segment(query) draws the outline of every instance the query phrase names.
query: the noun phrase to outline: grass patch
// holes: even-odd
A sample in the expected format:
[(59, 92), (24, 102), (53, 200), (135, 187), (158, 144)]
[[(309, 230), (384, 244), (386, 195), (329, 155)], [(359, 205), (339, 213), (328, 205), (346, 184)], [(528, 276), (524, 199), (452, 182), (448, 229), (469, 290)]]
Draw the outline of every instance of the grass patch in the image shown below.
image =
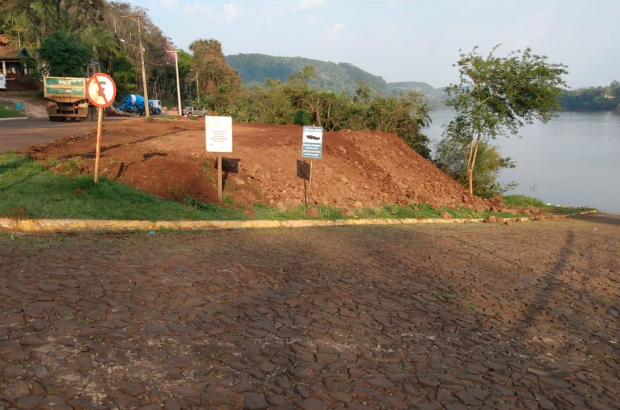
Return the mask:
[(209, 209), (201, 209), (195, 206), (187, 206), (171, 201), (161, 199), (104, 178), (100, 178), (99, 184), (94, 184), (93, 175), (79, 175), (71, 177), (50, 172), (45, 166), (24, 155), (7, 152), (0, 157), (0, 217), (25, 218), (56, 218), (122, 220), (198, 220), (239, 219), (241, 214), (237, 211), (218, 209), (216, 213)]
[(25, 117), (25, 115), (23, 115), (15, 111), (15, 103), (11, 102), (12, 101), (2, 100), (0, 98), (0, 118), (14, 118)]
[[(479, 213), (467, 208), (452, 209), (436, 208), (426, 204), (413, 204), (405, 205), (385, 204), (381, 207), (357, 209), (343, 214), (343, 209), (331, 206), (312, 206), (308, 214), (304, 205), (281, 208), (255, 203), (249, 210), (254, 216), (249, 216), (244, 212), (245, 208), (236, 205), (229, 194), (225, 196), (224, 204), (204, 203), (183, 193), (179, 187), (170, 187), (171, 192), (184, 199), (183, 203), (158, 198), (102, 177), (99, 184), (94, 184), (93, 175), (79, 175), (81, 164), (76, 158), (62, 163), (52, 159), (42, 164), (25, 155), (6, 152), (0, 159), (0, 216), (17, 219), (38, 218), (169, 221), (186, 220), (291, 220), (314, 219), (330, 220), (360, 218), (379, 218), (383, 219), (406, 218), (418, 219), (441, 218), (443, 213), (448, 213), (453, 219), (485, 218), (491, 215), (507, 218), (530, 215), (516, 215), (489, 212)], [(522, 206), (532, 207), (534, 203), (554, 214), (584, 212), (585, 208), (548, 207), (539, 200), (520, 196), (509, 196), (507, 200)], [(210, 177), (210, 164), (203, 161), (203, 172)], [(50, 172), (49, 167), (54, 167), (67, 175)]]
[(550, 208), (552, 207), (545, 204), (545, 203), (538, 199), (531, 197), (523, 195), (506, 195), (502, 197), (502, 202), (507, 205), (528, 207), (543, 208)]
[(578, 207), (556, 206), (548, 205), (540, 200), (535, 198), (523, 195), (507, 195), (502, 197), (502, 202), (507, 205), (535, 208), (543, 209), (547, 210), (547, 214), (556, 215), (568, 215), (580, 213), (587, 211), (596, 211), (596, 208), (582, 207)]

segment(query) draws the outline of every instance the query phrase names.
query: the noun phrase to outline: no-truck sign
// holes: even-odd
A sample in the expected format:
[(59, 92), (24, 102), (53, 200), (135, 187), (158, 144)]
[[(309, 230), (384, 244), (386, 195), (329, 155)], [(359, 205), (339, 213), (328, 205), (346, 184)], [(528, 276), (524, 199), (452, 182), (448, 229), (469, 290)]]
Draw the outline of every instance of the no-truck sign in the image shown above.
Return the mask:
[(99, 107), (106, 107), (112, 104), (116, 95), (116, 87), (112, 77), (102, 73), (97, 73), (89, 78), (86, 88), (86, 93), (88, 98), (93, 105)]
[(322, 127), (304, 126), (303, 128), (302, 151), (302, 158), (309, 158), (320, 159), (322, 155), (322, 147), (323, 129)]

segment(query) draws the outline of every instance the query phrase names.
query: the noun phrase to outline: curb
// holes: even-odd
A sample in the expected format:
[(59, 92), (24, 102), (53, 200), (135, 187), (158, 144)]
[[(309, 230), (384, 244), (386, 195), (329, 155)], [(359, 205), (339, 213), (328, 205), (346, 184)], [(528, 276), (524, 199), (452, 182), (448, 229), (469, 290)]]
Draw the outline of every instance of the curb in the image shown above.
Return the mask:
[(16, 117), (4, 118), (0, 118), (0, 121), (4, 121), (21, 120), (26, 120), (30, 118), (31, 117), (25, 116), (27, 117)]
[[(89, 231), (155, 231), (163, 229), (172, 230), (225, 230), (248, 229), (296, 228), (383, 225), (449, 224), (483, 223), (485, 219), (441, 219), (437, 218), (429, 219), (344, 219), (332, 221), (328, 220), (295, 220), (277, 221), (269, 220), (247, 221), (157, 221), (119, 220), (81, 220), (59, 219), (26, 219), (22, 220), (5, 218), (0, 218), (0, 232), (27, 233), (39, 233)], [(502, 218), (504, 222), (518, 222), (539, 220), (540, 216), (534, 217)], [(559, 219), (578, 214), (542, 217), (546, 219)], [(598, 211), (588, 211), (579, 214), (580, 215)]]

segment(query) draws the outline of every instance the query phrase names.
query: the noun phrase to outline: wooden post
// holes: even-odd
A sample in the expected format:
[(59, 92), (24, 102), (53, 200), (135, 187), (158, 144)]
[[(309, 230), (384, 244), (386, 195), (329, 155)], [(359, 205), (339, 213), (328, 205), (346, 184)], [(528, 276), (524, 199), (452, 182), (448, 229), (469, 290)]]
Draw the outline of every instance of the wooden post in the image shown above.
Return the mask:
[(99, 161), (100, 155), (100, 146), (102, 127), (103, 107), (98, 107), (98, 119), (97, 132), (96, 147), (95, 170), (94, 183), (98, 184)]
[(309, 205), (311, 191), (312, 181), (312, 171), (313, 161), (311, 157), (310, 161), (309, 178), (309, 183), (307, 199), (308, 207)]
[(220, 203), (224, 202), (223, 201), (223, 191), (222, 170), (222, 154), (218, 152), (217, 162), (218, 160), (218, 198)]

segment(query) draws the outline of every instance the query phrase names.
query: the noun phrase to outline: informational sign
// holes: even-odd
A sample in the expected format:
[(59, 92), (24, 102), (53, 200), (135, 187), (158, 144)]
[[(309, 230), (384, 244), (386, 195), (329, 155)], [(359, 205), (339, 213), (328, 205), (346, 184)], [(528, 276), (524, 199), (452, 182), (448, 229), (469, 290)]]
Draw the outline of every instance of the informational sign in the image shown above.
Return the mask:
[(98, 107), (106, 107), (111, 105), (114, 101), (116, 94), (116, 87), (114, 82), (110, 76), (102, 73), (97, 73), (89, 78), (86, 88), (86, 93), (88, 98), (92, 104)]
[(322, 155), (322, 150), (323, 128), (321, 127), (303, 126), (302, 153), (302, 157), (307, 158), (320, 159)]
[(205, 116), (206, 126), (206, 152), (212, 152), (227, 153), (232, 152), (233, 148), (232, 139), (232, 117)]

